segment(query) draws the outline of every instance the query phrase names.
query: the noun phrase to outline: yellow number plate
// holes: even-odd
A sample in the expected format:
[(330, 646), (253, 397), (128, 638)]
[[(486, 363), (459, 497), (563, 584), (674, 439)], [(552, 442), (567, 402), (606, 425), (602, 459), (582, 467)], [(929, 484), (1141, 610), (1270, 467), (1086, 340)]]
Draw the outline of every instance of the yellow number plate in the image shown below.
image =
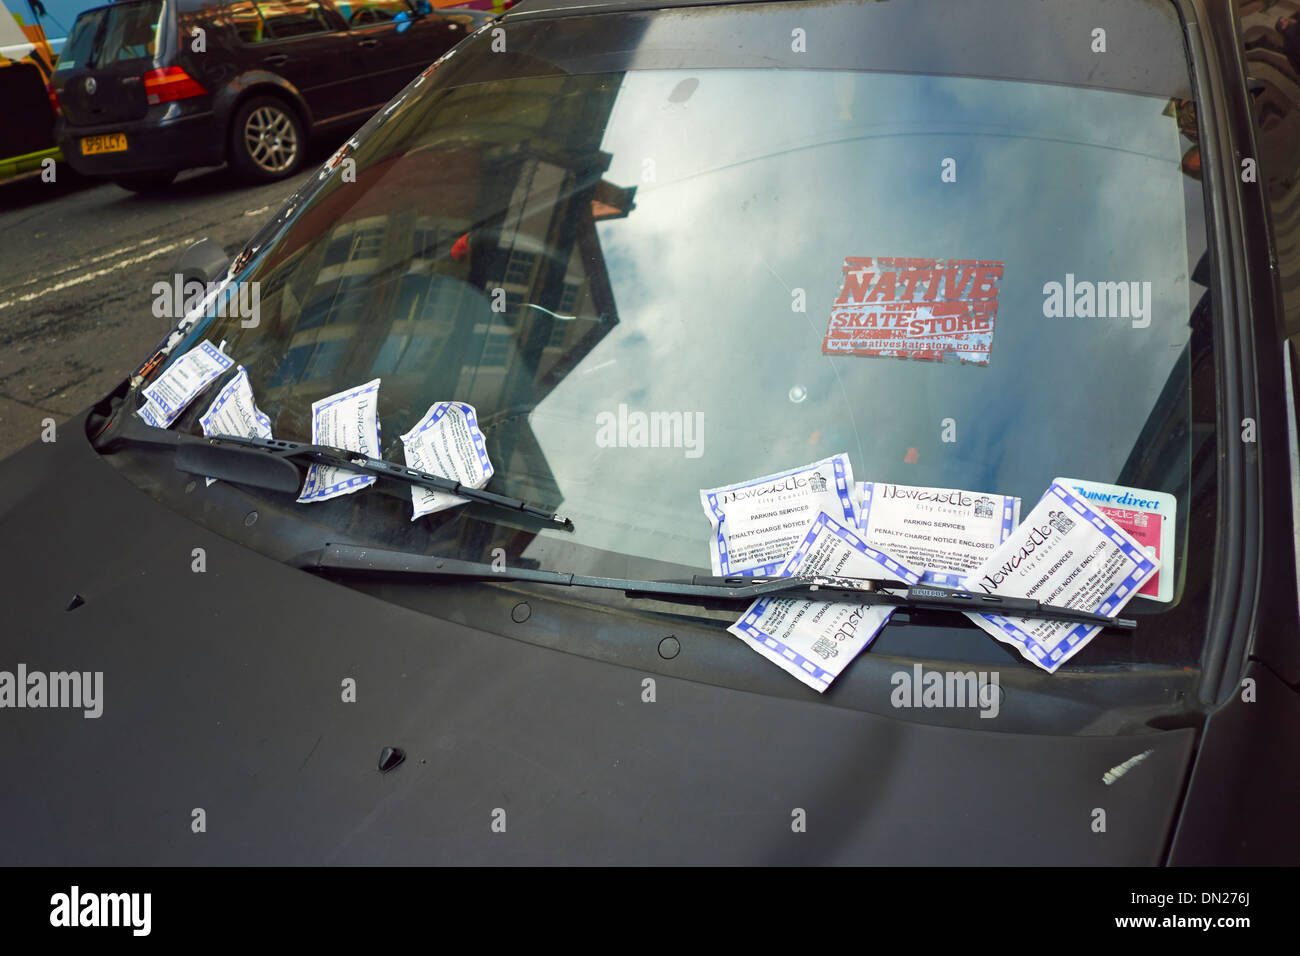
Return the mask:
[(87, 155), (112, 152), (126, 151), (128, 147), (125, 134), (116, 133), (84, 137), (81, 139), (82, 154)]

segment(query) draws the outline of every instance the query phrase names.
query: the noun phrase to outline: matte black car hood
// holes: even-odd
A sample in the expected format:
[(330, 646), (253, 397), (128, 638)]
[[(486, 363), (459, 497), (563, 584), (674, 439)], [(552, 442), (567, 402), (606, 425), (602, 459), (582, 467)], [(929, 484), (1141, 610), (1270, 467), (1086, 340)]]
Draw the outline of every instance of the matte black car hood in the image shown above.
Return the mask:
[[(1054, 737), (948, 729), (660, 676), (655, 704), (640, 701), (641, 672), (441, 621), (288, 567), (205, 530), (134, 488), (87, 445), (80, 417), (63, 426), (56, 444), (37, 443), (0, 464), (3, 624), (0, 670), (103, 671), (103, 714), (92, 720), (75, 710), (0, 709), (0, 810), (3, 864), (422, 863), (1158, 863), (1164, 855), (1193, 747), (1192, 730), (1157, 731), (1137, 737)], [(376, 763), (386, 745), (405, 749), (406, 763), (383, 775)], [(1148, 749), (1150, 756), (1109, 786), (1105, 771)], [(192, 549), (206, 549), (206, 573), (191, 570)], [(356, 703), (341, 701), (341, 683), (356, 679)], [(207, 832), (192, 832), (195, 809), (203, 810)], [(1096, 809), (1105, 810), (1105, 832), (1095, 830)], [(806, 833), (791, 825), (803, 809)]]

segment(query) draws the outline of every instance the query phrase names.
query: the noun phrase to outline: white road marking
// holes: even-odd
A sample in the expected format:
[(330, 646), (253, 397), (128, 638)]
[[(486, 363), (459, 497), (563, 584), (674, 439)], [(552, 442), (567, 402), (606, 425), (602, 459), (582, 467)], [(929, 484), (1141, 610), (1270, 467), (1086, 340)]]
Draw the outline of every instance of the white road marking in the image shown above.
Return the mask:
[(151, 250), (143, 254), (118, 261), (112, 265), (80, 275), (33, 292), (0, 303), (0, 310), (19, 303), (28, 303), (51, 293), (84, 283), (119, 270), (162, 255), (180, 246), (181, 242), (174, 242)]
[(271, 205), (266, 205), (253, 210), (246, 210), (242, 215), (248, 216), (252, 216), (261, 214), (272, 208)]
[[(85, 266), (128, 253), (159, 241), (159, 237), (151, 237), (90, 258), (82, 261), (78, 264)], [(46, 279), (49, 276), (36, 276), (14, 286), (9, 287), (0, 291), (11, 292), (17, 289)]]

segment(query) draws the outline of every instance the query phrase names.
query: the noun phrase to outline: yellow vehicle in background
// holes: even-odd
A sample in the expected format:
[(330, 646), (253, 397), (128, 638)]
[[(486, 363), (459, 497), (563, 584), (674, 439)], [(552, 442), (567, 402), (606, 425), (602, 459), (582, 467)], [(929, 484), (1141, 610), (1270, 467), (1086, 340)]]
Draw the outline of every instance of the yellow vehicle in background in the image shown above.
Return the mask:
[(51, 164), (43, 162), (48, 158), (58, 162), (63, 159), (54, 139), (54, 110), (47, 88), (56, 58), (40, 23), (25, 24), (20, 16), (12, 13), (0, 1), (0, 103), (4, 104), (3, 127), (0, 136), (0, 181), (39, 172)]

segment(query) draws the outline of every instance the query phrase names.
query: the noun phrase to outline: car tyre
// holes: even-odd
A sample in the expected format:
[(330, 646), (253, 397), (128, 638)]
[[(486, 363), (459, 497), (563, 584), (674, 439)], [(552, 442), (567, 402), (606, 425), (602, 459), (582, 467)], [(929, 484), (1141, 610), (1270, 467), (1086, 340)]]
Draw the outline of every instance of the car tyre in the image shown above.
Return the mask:
[(241, 105), (236, 112), (230, 130), (229, 152), (231, 165), (240, 178), (253, 183), (271, 182), (289, 176), (300, 168), (304, 160), (307, 143), (304, 128), (295, 111), (285, 100), (275, 96), (255, 96)]
[(133, 192), (144, 194), (156, 192), (164, 189), (171, 184), (177, 175), (177, 170), (136, 174), (116, 177), (112, 180), (116, 185)]

